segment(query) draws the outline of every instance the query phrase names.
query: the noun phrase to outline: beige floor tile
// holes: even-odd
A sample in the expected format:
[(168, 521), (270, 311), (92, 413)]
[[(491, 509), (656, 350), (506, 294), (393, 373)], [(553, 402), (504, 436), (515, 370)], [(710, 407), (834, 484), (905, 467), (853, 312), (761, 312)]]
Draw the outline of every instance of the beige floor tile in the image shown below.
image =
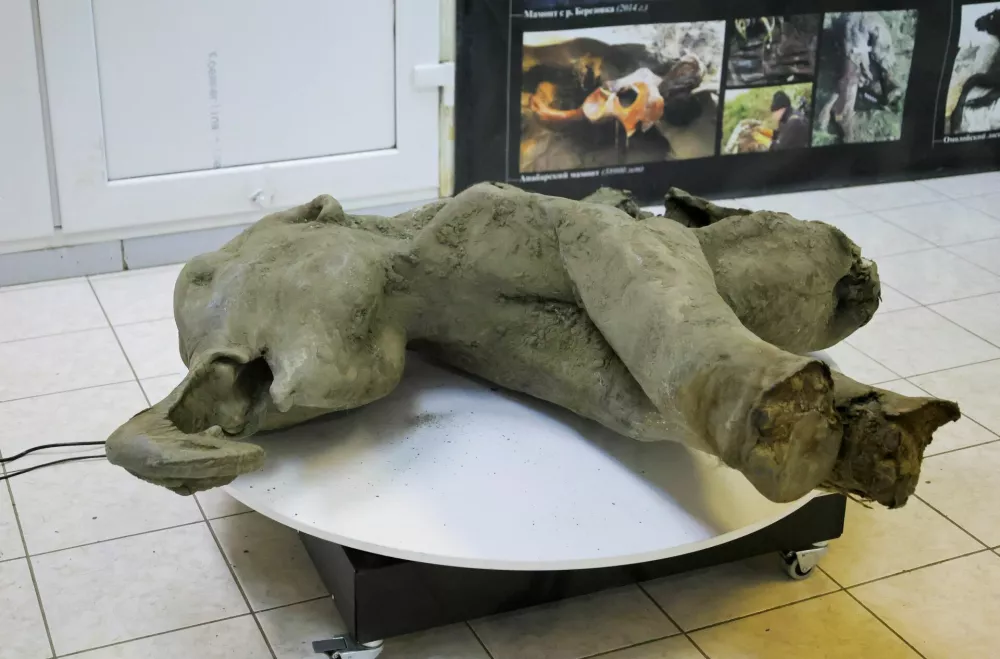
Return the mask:
[(693, 641), (712, 659), (920, 659), (918, 655), (878, 620), (843, 591), (696, 632), (691, 635)]
[(1000, 490), (1000, 443), (993, 443), (926, 458), (921, 473), (921, 482), (918, 488), (918, 495), (929, 504), (984, 543), (991, 547), (1000, 545), (1000, 506), (997, 501)]
[(36, 594), (26, 559), (21, 559), (0, 563), (0, 659), (46, 659), (52, 656)]
[(838, 586), (825, 575), (817, 571), (808, 579), (797, 581), (788, 578), (777, 553), (771, 553), (762, 556), (677, 575), (643, 584), (644, 588), (682, 629), (688, 631), (834, 591)]
[(899, 379), (899, 376), (864, 354), (857, 349), (843, 342), (824, 350), (837, 364), (837, 370), (847, 376), (862, 383), (874, 385), (884, 382)]
[(836, 194), (851, 203), (869, 211), (877, 211), (931, 203), (948, 199), (945, 195), (928, 187), (913, 181), (846, 187), (835, 190)]
[[(925, 449), (925, 457), (959, 449), (995, 441), (1000, 438), (965, 415), (957, 421), (947, 424), (941, 427), (934, 433), (931, 444)], [(927, 397), (932, 395), (906, 380), (899, 380), (880, 384), (879, 387), (907, 396), (918, 397)]]
[[(137, 383), (132, 381), (123, 383), (0, 403), (0, 451), (5, 456), (11, 456), (31, 447), (52, 443), (104, 441), (123, 423), (147, 406)], [(21, 468), (68, 457), (103, 453), (103, 448), (66, 447), (36, 452), (10, 464), (8, 468)]]
[(38, 556), (33, 559), (36, 579), (57, 653), (64, 654), (90, 649), (248, 613), (246, 604), (207, 526), (203, 523)]
[(1000, 254), (1000, 239), (993, 240), (981, 241), (964, 245), (949, 247), (948, 250), (969, 261), (996, 274), (1000, 275), (1000, 259), (997, 254)]
[(870, 213), (826, 219), (826, 222), (838, 227), (854, 242), (861, 247), (863, 256), (870, 259), (916, 251), (936, 247), (933, 243), (900, 228)]
[(881, 258), (877, 262), (881, 280), (911, 298), (923, 304), (931, 304), (1000, 291), (1000, 276), (982, 268), (947, 250), (939, 248)]
[(902, 293), (883, 283), (881, 286), (881, 294), (882, 298), (878, 309), (878, 313), (884, 313), (917, 307), (921, 305), (920, 304)]
[(324, 640), (346, 633), (347, 628), (330, 597), (275, 609), (256, 614), (267, 638), (278, 659), (302, 659), (312, 655), (312, 642)]
[(283, 606), (321, 597), (328, 594), (295, 531), (256, 513), (212, 520), (212, 526), (254, 610), (259, 610)]
[(983, 195), (994, 192), (1000, 187), (1000, 172), (987, 172), (983, 173), (936, 178), (921, 180), (920, 184), (927, 186), (952, 198), (961, 199), (968, 197)]
[[(995, 344), (1000, 344), (1000, 293), (944, 303), (931, 306), (931, 309), (980, 337)], [(1000, 254), (996, 257), (1000, 260)]]
[(1000, 359), (985, 363), (977, 364), (911, 378), (912, 382), (932, 395), (957, 401), (961, 407), (962, 413), (995, 433), (1000, 433), (1000, 407), (997, 403), (997, 393), (1000, 389)]
[(173, 318), (173, 295), (174, 285), (183, 266), (179, 265), (168, 266), (95, 276), (90, 278), (95, 291), (112, 324), (117, 325)]
[(965, 198), (961, 199), (961, 203), (967, 207), (975, 209), (993, 217), (1000, 219), (1000, 193), (995, 192), (992, 194), (988, 194)]
[(244, 513), (251, 512), (251, 509), (243, 505), (231, 496), (222, 488), (216, 488), (211, 490), (200, 492), (195, 495), (201, 506), (206, 516), (210, 519), (215, 519)]
[(1000, 358), (1000, 349), (975, 336), (926, 308), (915, 308), (877, 316), (868, 324), (846, 339), (849, 344), (890, 370), (904, 377)]
[(489, 659), (489, 656), (467, 625), (459, 624), (386, 640), (386, 648), (379, 659)]
[(154, 405), (165, 398), (180, 384), (184, 377), (184, 373), (178, 373), (169, 375), (144, 379), (140, 380), (140, 384), (150, 403)]
[(665, 639), (601, 655), (599, 659), (704, 659), (701, 653), (685, 636), (676, 636)]
[(11, 480), (12, 491), (17, 505), (28, 550), (31, 555), (202, 521), (202, 515), (192, 497), (181, 497), (165, 489), (142, 481), (121, 468), (102, 460), (57, 465), (25, 474)]
[(1000, 558), (990, 552), (982, 552), (861, 586), (851, 591), (856, 597), (928, 659), (983, 659), (997, 656), (1000, 640)]
[(0, 289), (0, 342), (10, 341), (107, 327), (107, 321), (86, 279), (76, 279), (42, 285)]
[(12, 342), (0, 344), (0, 362), (3, 366), (3, 374), (0, 378), (0, 401), (30, 397), (132, 380), (134, 377), (110, 328), (106, 328)]
[(767, 210), (787, 213), (797, 218), (805, 220), (819, 220), (823, 221), (840, 216), (855, 215), (862, 211), (858, 206), (853, 204), (829, 190), (812, 191), (742, 198), (740, 206), (753, 210)]
[(830, 544), (830, 550), (821, 563), (821, 569), (843, 586), (851, 586), (983, 549), (981, 544), (918, 499), (912, 497), (902, 509), (891, 510), (875, 505), (869, 508), (849, 500), (844, 535)]
[(953, 245), (978, 240), (1000, 237), (1000, 221), (956, 201), (951, 200), (909, 207), (882, 211), (876, 214), (882, 219), (940, 246)]
[[(240, 617), (187, 629), (74, 655), (74, 659), (270, 659), (271, 655), (252, 616), (247, 615)], [(301, 657), (309, 656), (303, 653)]]
[(117, 326), (115, 330), (138, 378), (145, 379), (188, 372), (180, 358), (177, 328), (172, 319), (161, 320)]
[(8, 489), (0, 484), (0, 561), (5, 561), (25, 556), (20, 532)]
[(575, 659), (626, 647), (678, 633), (676, 628), (638, 587), (630, 586), (477, 620), (470, 623), (495, 659)]

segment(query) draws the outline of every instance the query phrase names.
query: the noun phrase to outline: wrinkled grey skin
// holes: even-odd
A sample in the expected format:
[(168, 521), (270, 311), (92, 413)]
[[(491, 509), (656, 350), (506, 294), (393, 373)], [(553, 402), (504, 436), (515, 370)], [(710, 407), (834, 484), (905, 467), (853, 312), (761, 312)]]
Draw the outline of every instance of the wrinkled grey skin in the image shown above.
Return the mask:
[(584, 203), (529, 193), (506, 185), (480, 184), (454, 197), (393, 218), (349, 215), (330, 196), (263, 219), (219, 251), (196, 258), (182, 272), (175, 291), (175, 310), (188, 377), (163, 401), (128, 421), (108, 440), (108, 458), (142, 478), (185, 494), (220, 485), (263, 465), (263, 450), (244, 439), (260, 430), (285, 427), (326, 413), (360, 406), (387, 395), (400, 380), (407, 346), (499, 384), (558, 404), (634, 439), (678, 441), (720, 457), (774, 501), (791, 501), (823, 483), (898, 507), (914, 489), (923, 450), (936, 426), (958, 417), (957, 406), (943, 401), (907, 398), (854, 383), (801, 353), (830, 346), (869, 320), (878, 306), (879, 286), (874, 266), (860, 258), (860, 250), (836, 228), (779, 214), (724, 209), (673, 190), (667, 199), (668, 219), (643, 213), (625, 194), (606, 190)]

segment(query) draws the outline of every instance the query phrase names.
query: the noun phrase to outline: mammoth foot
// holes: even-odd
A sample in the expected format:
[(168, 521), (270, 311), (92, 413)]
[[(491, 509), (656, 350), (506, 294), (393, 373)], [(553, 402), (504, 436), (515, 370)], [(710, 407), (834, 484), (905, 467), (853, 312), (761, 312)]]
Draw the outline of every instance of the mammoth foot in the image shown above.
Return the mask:
[(954, 402), (930, 398), (915, 398), (861, 385), (839, 374), (835, 374), (836, 408), (843, 424), (844, 434), (836, 464), (825, 486), (873, 500), (890, 508), (896, 508), (905, 504), (917, 485), (924, 452), (937, 428), (960, 417), (959, 406)]
[(238, 440), (256, 431), (268, 400), (266, 393), (272, 379), (270, 370), (262, 359), (242, 361), (237, 357), (217, 357), (211, 361), (195, 366), (184, 380), (167, 398), (130, 419), (108, 439), (106, 449), (108, 460), (141, 479), (185, 495), (228, 484), (241, 474), (258, 470), (263, 466), (265, 454), (259, 446)]

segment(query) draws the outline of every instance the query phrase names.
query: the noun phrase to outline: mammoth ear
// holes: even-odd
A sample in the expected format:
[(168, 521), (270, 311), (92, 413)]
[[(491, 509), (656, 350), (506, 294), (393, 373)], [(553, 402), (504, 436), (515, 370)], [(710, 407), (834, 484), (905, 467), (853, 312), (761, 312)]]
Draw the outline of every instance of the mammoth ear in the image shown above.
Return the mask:
[(705, 199), (694, 196), (678, 188), (670, 187), (665, 198), (665, 216), (686, 226), (694, 228), (706, 226), (735, 215), (747, 215), (752, 214), (752, 210), (731, 208), (718, 206)]

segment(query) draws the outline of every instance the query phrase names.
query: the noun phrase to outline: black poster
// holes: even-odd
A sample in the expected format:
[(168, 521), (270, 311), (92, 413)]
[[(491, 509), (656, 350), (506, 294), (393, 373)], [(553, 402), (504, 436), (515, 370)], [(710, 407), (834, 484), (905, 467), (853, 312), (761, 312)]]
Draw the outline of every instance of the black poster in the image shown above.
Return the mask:
[(506, 181), (531, 190), (578, 198), (605, 184), (628, 189), (650, 201), (672, 184), (700, 194), (733, 195), (882, 180), (951, 170), (995, 167), (1000, 161), (1000, 2), (966, 3), (929, 0), (750, 2), (656, 0), (628, 3), (587, 0), (466, 0), (459, 3), (456, 108), (456, 190), (483, 180)]

